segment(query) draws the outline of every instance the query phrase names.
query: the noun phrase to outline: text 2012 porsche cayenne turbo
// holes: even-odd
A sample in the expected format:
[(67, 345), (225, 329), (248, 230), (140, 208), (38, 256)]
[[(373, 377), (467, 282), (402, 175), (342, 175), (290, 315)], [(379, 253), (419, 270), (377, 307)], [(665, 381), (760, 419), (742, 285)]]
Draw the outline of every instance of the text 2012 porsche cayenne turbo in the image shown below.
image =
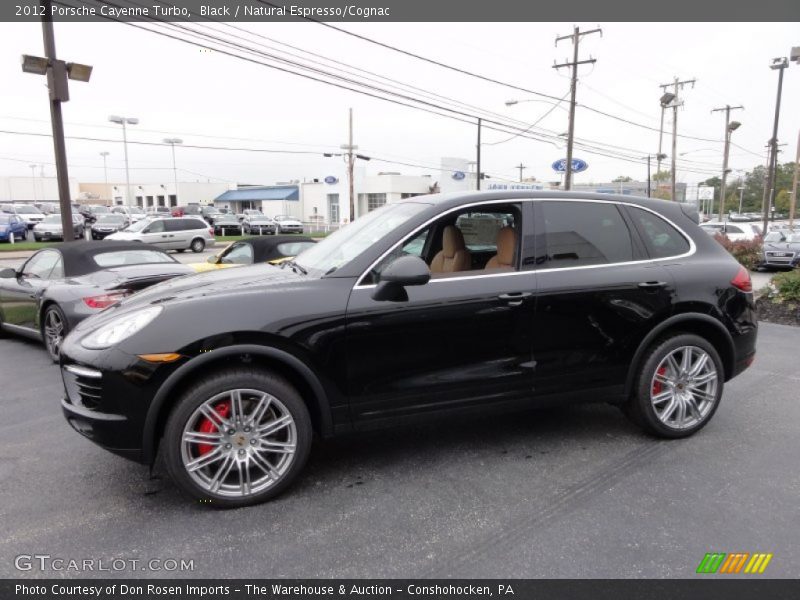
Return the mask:
[(220, 506), (241, 506), (274, 497), (297, 477), (308, 455), (313, 433), (326, 436), (458, 411), (483, 411), (587, 401), (617, 402), (634, 422), (655, 435), (674, 439), (691, 435), (707, 424), (720, 404), (724, 383), (743, 371), (754, 359), (757, 328), (749, 274), (696, 224), (696, 214), (678, 203), (609, 195), (515, 191), (423, 196), (387, 205), (354, 221), (281, 267), (255, 265), (203, 274), (156, 285), (81, 323), (65, 340), (61, 355), (65, 416), (77, 431), (113, 452), (147, 464), (161, 451), (171, 477), (188, 494)]

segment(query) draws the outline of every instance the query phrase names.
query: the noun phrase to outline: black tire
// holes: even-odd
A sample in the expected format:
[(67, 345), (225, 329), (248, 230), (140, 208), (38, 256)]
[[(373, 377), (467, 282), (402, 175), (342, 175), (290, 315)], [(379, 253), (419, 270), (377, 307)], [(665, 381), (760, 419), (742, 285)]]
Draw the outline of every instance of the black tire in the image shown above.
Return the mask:
[(28, 236), (28, 233), (26, 228), (25, 230), (23, 230), (21, 237), (21, 241), (26, 241)]
[[(234, 368), (208, 375), (190, 388), (180, 397), (168, 418), (161, 444), (161, 448), (167, 470), (175, 483), (184, 493), (193, 499), (217, 508), (234, 508), (260, 503), (276, 497), (294, 481), (302, 469), (309, 455), (313, 433), (311, 421), (308, 410), (299, 393), (285, 379), (270, 371), (239, 368)], [(213, 492), (203, 487), (192, 478), (184, 465), (183, 450), (183, 441), (184, 430), (200, 406), (217, 395), (234, 389), (248, 389), (267, 393), (280, 402), (292, 417), (295, 428), (295, 451), (290, 463), (279, 479), (261, 491), (245, 496), (230, 496)]]
[[(684, 438), (692, 435), (704, 427), (711, 419), (719, 406), (724, 387), (724, 369), (718, 353), (712, 344), (700, 336), (686, 333), (677, 333), (657, 340), (649, 347), (642, 360), (639, 374), (635, 380), (631, 398), (622, 407), (623, 411), (629, 419), (650, 434), (659, 437), (671, 439)], [(654, 393), (656, 371), (669, 354), (679, 349), (691, 347), (704, 351), (712, 362), (716, 373), (716, 385), (713, 400), (709, 402), (709, 407), (693, 425), (681, 429), (667, 425), (659, 418), (651, 398)]]
[(185, 249), (177, 249), (176, 252), (181, 253), (183, 253), (187, 250)]
[(196, 238), (191, 242), (190, 249), (195, 253), (201, 253), (205, 248), (205, 241), (201, 238)]
[[(59, 362), (60, 348), (64, 339), (69, 332), (70, 328), (67, 319), (63, 312), (57, 304), (49, 304), (42, 314), (40, 326), (41, 330), (42, 340), (46, 350), (53, 362)], [(60, 334), (60, 338), (56, 341), (50, 338), (47, 332), (47, 326), (53, 326), (55, 321), (59, 322), (62, 328)]]

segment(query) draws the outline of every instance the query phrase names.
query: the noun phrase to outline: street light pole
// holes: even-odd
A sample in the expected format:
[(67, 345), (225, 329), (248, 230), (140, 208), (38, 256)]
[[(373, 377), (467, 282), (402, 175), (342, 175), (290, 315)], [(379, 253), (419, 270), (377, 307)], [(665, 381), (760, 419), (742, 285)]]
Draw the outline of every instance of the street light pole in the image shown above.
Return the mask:
[(113, 115), (108, 118), (109, 122), (119, 124), (122, 126), (126, 180), (126, 203), (129, 208), (133, 205), (130, 185), (129, 166), (127, 143), (127, 133), (126, 124), (136, 125), (139, 121), (138, 118), (124, 117)]
[(742, 215), (743, 205), (743, 195), (745, 188), (742, 184), (738, 188), (740, 192), (739, 207), (738, 215)]
[[(99, 153), (103, 157), (104, 179), (104, 193), (108, 195), (108, 188), (107, 165), (107, 156), (111, 153), (104, 151)], [(113, 196), (111, 197), (112, 201), (113, 201)]]
[[(178, 187), (177, 172), (176, 163), (175, 144), (182, 144), (183, 140), (179, 138), (164, 138), (163, 142), (170, 145), (172, 150), (173, 174), (175, 193), (176, 203), (176, 207), (178, 203)], [(167, 196), (167, 204), (169, 204), (169, 199)]]
[(730, 114), (731, 110), (743, 109), (742, 106), (731, 107), (729, 104), (724, 107), (712, 109), (711, 113), (724, 110), (725, 114), (725, 129), (724, 146), (723, 165), (720, 194), (719, 213), (719, 221), (723, 223), (726, 188), (726, 182), (728, 171), (728, 166), (730, 142), (732, 132), (736, 130), (741, 124), (735, 121), (733, 122), (730, 121)]
[(800, 172), (800, 130), (798, 136), (795, 165), (793, 179), (792, 194), (790, 204), (789, 225), (790, 229), (793, 228), (796, 205), (796, 200), (798, 188), (798, 180)]

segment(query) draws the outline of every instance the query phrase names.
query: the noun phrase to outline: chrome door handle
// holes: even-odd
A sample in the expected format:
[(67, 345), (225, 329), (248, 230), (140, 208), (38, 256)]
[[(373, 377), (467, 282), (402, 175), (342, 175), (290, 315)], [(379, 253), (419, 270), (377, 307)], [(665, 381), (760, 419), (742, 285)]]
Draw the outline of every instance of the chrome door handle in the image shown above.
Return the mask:
[(506, 293), (498, 295), (498, 299), (502, 300), (507, 302), (509, 306), (519, 306), (523, 303), (524, 299), (532, 295), (530, 292), (514, 292), (510, 293)]
[(653, 290), (663, 288), (667, 286), (667, 282), (655, 281), (651, 281), (649, 282), (642, 282), (638, 284), (638, 287), (644, 289), (651, 289)]

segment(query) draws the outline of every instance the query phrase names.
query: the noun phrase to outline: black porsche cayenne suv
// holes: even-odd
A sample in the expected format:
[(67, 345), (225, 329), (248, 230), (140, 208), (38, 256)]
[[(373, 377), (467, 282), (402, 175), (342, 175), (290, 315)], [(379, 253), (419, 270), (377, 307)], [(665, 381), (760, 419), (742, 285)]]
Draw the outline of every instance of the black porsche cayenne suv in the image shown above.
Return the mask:
[(206, 273), (153, 286), (82, 322), (65, 340), (61, 355), (65, 416), (74, 429), (111, 451), (149, 465), (161, 451), (171, 477), (187, 494), (223, 507), (256, 503), (277, 495), (297, 477), (307, 458), (313, 433), (326, 436), (460, 411), (484, 411), (579, 402), (616, 402), (635, 423), (656, 436), (680, 439), (705, 427), (720, 404), (724, 383), (742, 372), (754, 359), (757, 328), (749, 274), (696, 224), (696, 213), (679, 203), (609, 195), (543, 192), (480, 192), (418, 197), (384, 206), (362, 217), (281, 266), (257, 265)]

